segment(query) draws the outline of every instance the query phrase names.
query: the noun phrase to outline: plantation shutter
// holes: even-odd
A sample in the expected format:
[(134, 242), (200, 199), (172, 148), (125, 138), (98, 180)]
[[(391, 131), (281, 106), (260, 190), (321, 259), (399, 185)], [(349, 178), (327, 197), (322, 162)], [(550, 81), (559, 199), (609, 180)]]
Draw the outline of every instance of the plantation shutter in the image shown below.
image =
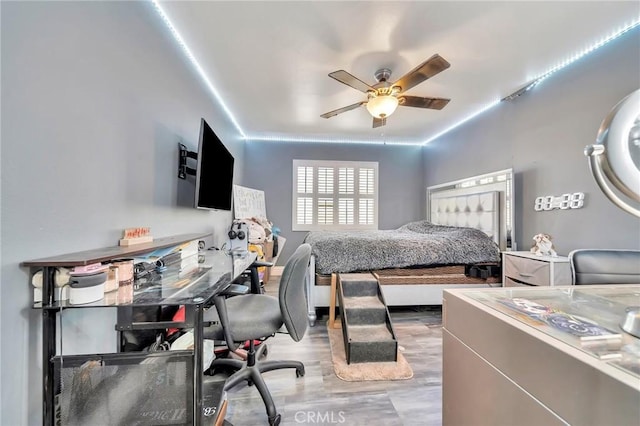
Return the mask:
[(344, 229), (375, 229), (377, 225), (377, 163), (369, 162), (294, 160), (293, 204), (292, 206), (293, 230)]

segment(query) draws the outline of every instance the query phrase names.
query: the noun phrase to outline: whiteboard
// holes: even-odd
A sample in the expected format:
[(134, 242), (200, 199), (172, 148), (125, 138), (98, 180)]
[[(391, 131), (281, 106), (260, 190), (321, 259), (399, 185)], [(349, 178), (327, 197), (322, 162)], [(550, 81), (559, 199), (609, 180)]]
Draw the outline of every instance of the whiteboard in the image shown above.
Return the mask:
[(264, 191), (244, 187), (237, 185), (233, 185), (234, 207), (234, 215), (235, 219), (261, 218), (267, 219), (266, 212), (265, 198)]

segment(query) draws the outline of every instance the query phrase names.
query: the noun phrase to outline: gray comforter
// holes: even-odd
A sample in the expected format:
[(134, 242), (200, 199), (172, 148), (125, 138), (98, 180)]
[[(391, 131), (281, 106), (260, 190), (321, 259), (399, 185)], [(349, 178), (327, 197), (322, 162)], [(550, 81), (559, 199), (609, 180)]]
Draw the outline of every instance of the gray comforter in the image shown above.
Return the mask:
[(357, 231), (323, 231), (309, 232), (304, 241), (310, 244), (316, 261), (316, 273), (329, 274), (335, 272), (348, 272), (417, 266), (461, 264), (471, 264), (483, 262), (497, 262), (500, 258), (500, 250), (493, 240), (480, 230), (469, 228), (434, 225), (426, 221), (419, 221), (406, 224), (395, 230)]

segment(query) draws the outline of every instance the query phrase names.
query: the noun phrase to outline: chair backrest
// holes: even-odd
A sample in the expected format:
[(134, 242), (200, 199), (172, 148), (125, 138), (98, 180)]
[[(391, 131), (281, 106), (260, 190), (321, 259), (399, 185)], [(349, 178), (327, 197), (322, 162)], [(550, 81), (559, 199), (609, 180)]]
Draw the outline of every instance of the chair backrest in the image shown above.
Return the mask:
[(279, 300), (281, 312), (286, 328), (293, 340), (299, 341), (303, 338), (308, 326), (307, 307), (307, 303), (305, 289), (304, 285), (311, 254), (311, 248), (309, 244), (302, 244), (296, 250), (286, 263), (282, 274), (279, 286)]
[(570, 261), (573, 283), (577, 285), (590, 284), (640, 284), (640, 250), (591, 249), (581, 249), (572, 251), (568, 256)]

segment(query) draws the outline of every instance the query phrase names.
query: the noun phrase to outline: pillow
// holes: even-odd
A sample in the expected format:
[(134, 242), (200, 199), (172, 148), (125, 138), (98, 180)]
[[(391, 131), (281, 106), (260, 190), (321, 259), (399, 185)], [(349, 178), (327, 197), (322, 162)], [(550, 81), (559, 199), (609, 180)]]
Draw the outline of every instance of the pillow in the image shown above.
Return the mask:
[(399, 230), (403, 230), (420, 233), (429, 233), (434, 225), (426, 220), (417, 221), (408, 223), (400, 227)]

